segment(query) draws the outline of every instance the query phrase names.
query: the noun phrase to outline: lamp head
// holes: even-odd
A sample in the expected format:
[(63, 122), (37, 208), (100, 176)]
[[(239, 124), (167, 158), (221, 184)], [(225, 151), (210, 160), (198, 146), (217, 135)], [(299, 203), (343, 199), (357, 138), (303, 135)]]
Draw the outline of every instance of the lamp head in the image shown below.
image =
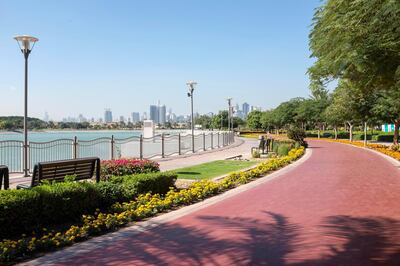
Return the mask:
[(17, 42), (21, 50), (24, 54), (29, 54), (32, 50), (35, 44), (38, 40), (38, 38), (26, 35), (15, 36), (14, 38)]

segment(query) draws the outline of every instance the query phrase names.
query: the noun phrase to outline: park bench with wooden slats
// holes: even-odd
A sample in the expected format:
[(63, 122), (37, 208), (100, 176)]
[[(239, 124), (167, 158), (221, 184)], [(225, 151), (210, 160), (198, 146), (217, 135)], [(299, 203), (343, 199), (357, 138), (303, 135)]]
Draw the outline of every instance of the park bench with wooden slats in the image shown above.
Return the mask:
[(4, 188), (5, 190), (9, 188), (9, 171), (7, 166), (1, 165), (0, 166), (0, 190), (3, 186), (4, 183)]
[(38, 163), (34, 168), (30, 185), (23, 184), (17, 185), (17, 189), (25, 189), (33, 187), (40, 185), (43, 181), (56, 182), (62, 182), (65, 180), (65, 176), (70, 175), (74, 175), (76, 176), (75, 180), (91, 179), (94, 175), (98, 183), (100, 180), (100, 159), (96, 157), (88, 157), (90, 158), (85, 158), (66, 160), (47, 162)]

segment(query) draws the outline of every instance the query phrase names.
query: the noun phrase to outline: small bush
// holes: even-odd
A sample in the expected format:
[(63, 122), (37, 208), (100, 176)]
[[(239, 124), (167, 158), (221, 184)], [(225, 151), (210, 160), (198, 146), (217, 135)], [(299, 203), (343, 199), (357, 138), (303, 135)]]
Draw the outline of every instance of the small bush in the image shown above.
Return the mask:
[(284, 156), (288, 155), (290, 148), (291, 147), (287, 144), (282, 144), (278, 146), (277, 152), (278, 156)]
[(112, 176), (120, 176), (136, 174), (155, 172), (159, 172), (159, 164), (153, 161), (149, 160), (127, 159), (119, 159), (115, 160), (103, 160), (101, 163), (101, 180), (108, 180)]
[(304, 140), (306, 136), (306, 132), (302, 129), (297, 127), (291, 127), (287, 132), (287, 134), (288, 138), (297, 142), (301, 145), (305, 147), (307, 147), (307, 145), (305, 141)]
[(253, 150), (252, 153), (252, 157), (255, 158), (260, 158), (260, 152), (257, 150)]

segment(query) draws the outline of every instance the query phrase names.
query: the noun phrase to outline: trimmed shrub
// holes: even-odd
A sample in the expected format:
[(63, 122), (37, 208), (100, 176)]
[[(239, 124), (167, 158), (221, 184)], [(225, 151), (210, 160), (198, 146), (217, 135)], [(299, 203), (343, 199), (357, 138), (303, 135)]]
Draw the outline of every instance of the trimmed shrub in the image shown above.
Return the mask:
[(111, 181), (97, 183), (85, 182), (67, 182), (50, 184), (46, 184), (27, 190), (0, 190), (0, 239), (17, 236), (19, 234), (29, 232), (36, 231), (44, 227), (67, 224), (74, 222), (80, 221), (82, 214), (89, 214), (94, 213), (96, 209), (107, 210), (113, 204), (117, 202), (126, 202), (134, 199), (140, 194), (149, 193), (154, 193), (165, 194), (173, 187), (177, 177), (176, 173), (168, 172), (161, 173), (152, 173), (117, 177), (113, 177)]
[(177, 174), (173, 172), (160, 172), (158, 173), (143, 174), (135, 175), (131, 175), (119, 177), (113, 177), (110, 181), (114, 183), (121, 184), (123, 188), (126, 198), (131, 198), (139, 194), (150, 192), (156, 194), (164, 194), (168, 192), (174, 185), (177, 178)]
[(115, 160), (103, 160), (101, 163), (101, 180), (108, 180), (112, 176), (122, 176), (126, 175), (146, 173), (155, 172), (159, 172), (159, 164), (155, 162), (150, 160), (128, 159), (119, 159)]
[(393, 142), (394, 135), (384, 134), (378, 134), (380, 135), (376, 135), (372, 138), (375, 140), (379, 142)]
[(67, 221), (76, 221), (84, 213), (91, 213), (95, 211), (95, 209), (100, 207), (101, 196), (95, 183), (83, 182), (67, 182), (63, 183), (56, 183), (49, 185), (44, 185), (33, 188), (41, 195), (41, 213), (40, 220), (45, 224), (61, 224)]
[(7, 236), (21, 234), (25, 232), (31, 232), (32, 229), (36, 227), (40, 220), (39, 216), (41, 203), (41, 198), (38, 192), (31, 190), (0, 190), (0, 240)]

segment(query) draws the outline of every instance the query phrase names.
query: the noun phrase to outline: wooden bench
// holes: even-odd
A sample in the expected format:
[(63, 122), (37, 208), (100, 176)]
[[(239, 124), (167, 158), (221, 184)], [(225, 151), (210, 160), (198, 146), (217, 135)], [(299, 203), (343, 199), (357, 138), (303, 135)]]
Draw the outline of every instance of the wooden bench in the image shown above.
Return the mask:
[(25, 189), (37, 186), (46, 180), (50, 182), (63, 182), (66, 175), (74, 175), (76, 176), (75, 180), (91, 179), (94, 175), (98, 183), (100, 180), (100, 159), (96, 157), (88, 157), (90, 158), (73, 159), (39, 163), (35, 165), (30, 185), (22, 184), (17, 185), (17, 189)]
[(0, 166), (0, 190), (2, 187), (4, 181), (4, 188), (5, 190), (9, 188), (9, 171), (7, 166), (1, 165)]
[(234, 156), (233, 156), (225, 158), (225, 160), (241, 160), (243, 157), (243, 155), (236, 155)]

